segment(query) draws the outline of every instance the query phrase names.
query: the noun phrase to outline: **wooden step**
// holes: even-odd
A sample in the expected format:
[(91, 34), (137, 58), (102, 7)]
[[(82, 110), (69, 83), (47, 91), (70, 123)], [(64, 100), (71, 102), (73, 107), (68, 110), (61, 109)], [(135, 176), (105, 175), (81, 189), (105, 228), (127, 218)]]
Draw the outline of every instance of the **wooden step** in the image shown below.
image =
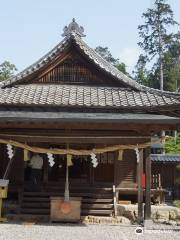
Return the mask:
[(21, 206), (21, 208), (49, 208), (50, 210), (50, 202), (23, 202)]
[(111, 215), (113, 211), (112, 210), (108, 210), (104, 209), (103, 210), (93, 209), (82, 209), (81, 214), (82, 216), (87, 215), (97, 215), (101, 216), (106, 215), (110, 216)]
[[(70, 193), (70, 198), (71, 196), (74, 197), (84, 197), (99, 198), (112, 198), (112, 194), (106, 193), (108, 194), (100, 194), (85, 192), (83, 193)], [(51, 193), (37, 192), (31, 193), (33, 192), (26, 192), (25, 194), (24, 192), (24, 197), (28, 196), (29, 197), (40, 197), (47, 198), (51, 196), (62, 196), (65, 194), (63, 193), (60, 194), (56, 193)]]
[[(112, 215), (113, 209), (113, 202), (112, 193), (106, 192), (102, 194), (97, 193), (87, 192), (87, 188), (85, 192), (80, 192), (82, 191), (72, 193), (71, 191), (70, 196), (71, 197), (82, 197), (81, 214), (83, 216), (87, 215), (108, 216)], [(49, 216), (50, 214), (50, 197), (53, 196), (58, 196), (63, 197), (65, 192), (24, 192), (22, 199), (21, 210), (21, 214), (25, 217), (28, 215), (31, 220), (31, 217), (40, 216), (38, 217), (45, 216)]]
[[(23, 207), (21, 208), (23, 208), (27, 207), (26, 208), (30, 207), (34, 208), (32, 207), (39, 208), (47, 208), (49, 207), (50, 209), (50, 202), (33, 202), (29, 201), (27, 202), (23, 202), (21, 206)], [(85, 208), (99, 208), (97, 207), (102, 208), (109, 208), (113, 206), (113, 204), (106, 203), (105, 201), (105, 203), (99, 202), (95, 202), (95, 201), (90, 203), (84, 202), (82, 202), (82, 206)]]
[(29, 196), (34, 197), (35, 196), (42, 197), (46, 197), (59, 195), (63, 195), (63, 193), (57, 192), (24, 192), (23, 196), (24, 195), (25, 196)]
[(50, 202), (50, 198), (49, 197), (45, 198), (39, 197), (23, 197), (22, 200), (24, 202)]
[(87, 198), (83, 198), (82, 201), (82, 203), (112, 203), (113, 201), (113, 199), (111, 198), (107, 199), (103, 198), (105, 199), (97, 199)]
[(46, 215), (50, 215), (50, 209), (45, 209), (39, 208), (41, 209), (33, 208), (22, 208), (21, 211), (21, 213), (26, 214), (35, 214)]
[[(104, 199), (98, 198), (99, 199), (91, 198), (84, 198), (86, 197), (82, 198), (82, 202), (85, 203), (112, 203), (113, 201), (113, 199), (111, 198), (102, 198)], [(24, 197), (21, 199), (25, 202), (29, 202), (27, 201), (34, 202), (39, 202), (43, 201), (44, 202), (48, 202), (50, 201), (50, 197)]]
[[(70, 187), (69, 191), (73, 193), (76, 193), (80, 192), (85, 193), (89, 192), (87, 193), (102, 194), (112, 194), (112, 190), (96, 189), (89, 189), (89, 187), (87, 192), (87, 188), (85, 189), (71, 189)], [(31, 192), (26, 192), (25, 190), (24, 194), (29, 196), (30, 195), (46, 196), (54, 195), (58, 194), (62, 194), (64, 193), (64, 189), (60, 190), (62, 189), (58, 189), (57, 191), (44, 191), (40, 192), (42, 191), (37, 192), (39, 191)]]
[[(90, 191), (97, 191), (101, 190), (106, 191), (113, 191), (113, 188), (111, 187), (106, 187), (100, 186), (94, 187), (86, 185), (80, 185), (82, 184), (77, 185), (76, 183), (75, 187), (71, 181), (69, 185), (70, 190), (76, 190), (80, 191), (78, 190), (83, 190), (87, 191), (87, 189)], [(45, 192), (49, 192), (53, 190), (52, 189), (63, 191), (64, 191), (65, 187), (65, 183), (62, 185), (56, 185), (55, 187), (53, 182), (52, 184), (50, 184), (47, 186), (42, 187), (47, 191)]]
[[(22, 210), (21, 208), (21, 213), (26, 214), (37, 214), (46, 215), (50, 215), (50, 209), (41, 209), (27, 208), (23, 208)], [(108, 214), (107, 215), (112, 213), (112, 209), (82, 209), (81, 211), (84, 215), (84, 213), (89, 214), (100, 214), (104, 215)]]
[(113, 208), (113, 204), (82, 204), (82, 209), (112, 209)]
[(18, 221), (33, 222), (49, 222), (50, 218), (49, 215), (39, 214), (24, 214), (20, 213), (22, 214), (7, 214), (6, 216), (8, 220), (14, 221)]

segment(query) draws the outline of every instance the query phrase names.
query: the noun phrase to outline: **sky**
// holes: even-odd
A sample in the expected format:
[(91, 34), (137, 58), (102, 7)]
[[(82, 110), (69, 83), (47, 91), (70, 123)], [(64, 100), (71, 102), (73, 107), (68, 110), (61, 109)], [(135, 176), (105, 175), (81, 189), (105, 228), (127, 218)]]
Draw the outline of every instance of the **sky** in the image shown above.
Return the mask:
[[(142, 13), (153, 6), (153, 0), (73, 0), (0, 0), (0, 63), (7, 60), (15, 64), (20, 71), (37, 60), (53, 48), (56, 44), (62, 40), (62, 31), (65, 25), (68, 25), (74, 17), (79, 24), (84, 27), (86, 36), (84, 40), (90, 47), (94, 48), (97, 46), (108, 46), (113, 56), (126, 64), (129, 72), (131, 72), (137, 60), (140, 50), (137, 43), (139, 41), (137, 27), (144, 22), (141, 17)], [(167, 0), (174, 12), (175, 18), (180, 23), (180, 0)]]

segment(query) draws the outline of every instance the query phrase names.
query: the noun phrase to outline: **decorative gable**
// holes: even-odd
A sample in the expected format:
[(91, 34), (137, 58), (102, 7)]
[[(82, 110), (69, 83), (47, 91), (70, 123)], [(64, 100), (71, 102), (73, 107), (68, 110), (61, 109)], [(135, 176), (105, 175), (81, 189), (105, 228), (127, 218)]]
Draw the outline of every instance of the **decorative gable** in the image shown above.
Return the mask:
[[(15, 76), (7, 80), (2, 83), (2, 87), (9, 87), (21, 84), (44, 83), (52, 84), (56, 83), (61, 84), (61, 83), (70, 84), (86, 84), (99, 85), (130, 88), (133, 90), (140, 90), (141, 86), (133, 80), (121, 72), (109, 63), (99, 55), (82, 40), (82, 37), (84, 37), (84, 29), (76, 23), (74, 19), (69, 25), (64, 28), (64, 34), (63, 32), (64, 39), (54, 48), (48, 53), (36, 62)], [(71, 54), (68, 56), (67, 52)]]
[(32, 75), (31, 78), (24, 79), (24, 81), (22, 81), (18, 84), (36, 83), (45, 84), (74, 84), (97, 85), (103, 85), (107, 84), (109, 86), (118, 86), (123, 87), (125, 85), (116, 80), (111, 76), (109, 76), (101, 70), (95, 66), (87, 59), (79, 53), (75, 46), (72, 46), (69, 51), (65, 54), (60, 54), (59, 59), (52, 63), (47, 67), (38, 73), (36, 76)]

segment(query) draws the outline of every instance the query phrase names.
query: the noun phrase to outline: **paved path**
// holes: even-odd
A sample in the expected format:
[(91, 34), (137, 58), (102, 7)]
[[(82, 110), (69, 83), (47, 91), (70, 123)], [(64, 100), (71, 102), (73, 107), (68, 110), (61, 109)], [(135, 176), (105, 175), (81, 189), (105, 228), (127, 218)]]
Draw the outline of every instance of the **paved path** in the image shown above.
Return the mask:
[(67, 224), (61, 225), (33, 225), (11, 224), (0, 224), (0, 240), (134, 240), (138, 239), (147, 240), (172, 240), (180, 240), (180, 231), (170, 228), (171, 230), (165, 229), (167, 230), (146, 230), (143, 234), (137, 235), (135, 232), (136, 226), (124, 226), (98, 225), (71, 225)]

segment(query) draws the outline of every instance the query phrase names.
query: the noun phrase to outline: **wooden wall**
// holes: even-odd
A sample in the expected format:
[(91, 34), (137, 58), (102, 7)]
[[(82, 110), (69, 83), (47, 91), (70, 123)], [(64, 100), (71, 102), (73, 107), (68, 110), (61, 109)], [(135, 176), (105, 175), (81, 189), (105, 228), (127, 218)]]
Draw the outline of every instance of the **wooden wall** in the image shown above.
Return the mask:
[(9, 175), (10, 183), (21, 184), (23, 183), (24, 179), (24, 165), (23, 150), (18, 148), (16, 148), (15, 153), (15, 158), (12, 164), (10, 173)]
[(5, 146), (6, 145), (0, 144), (0, 178), (2, 178), (4, 174), (6, 167), (8, 158), (7, 160), (7, 158), (6, 151), (5, 153), (6, 149)]
[(115, 183), (116, 187), (136, 187), (136, 169), (137, 165), (135, 151), (133, 150), (125, 150), (123, 154), (123, 160), (116, 160), (115, 163)]
[(109, 153), (99, 154), (97, 156), (98, 161), (98, 165), (94, 170), (94, 182), (103, 182), (107, 183), (108, 182), (112, 184), (113, 186), (114, 180), (114, 163), (116, 158), (116, 154), (113, 152), (107, 152)]
[(175, 199), (179, 198), (180, 196), (180, 186), (177, 182), (177, 180), (180, 176), (180, 170), (177, 169), (177, 163), (162, 163), (164, 162), (154, 163), (153, 161), (152, 166), (152, 174), (160, 174), (161, 178), (161, 184), (162, 188), (164, 188), (170, 191), (172, 191), (172, 198)]

